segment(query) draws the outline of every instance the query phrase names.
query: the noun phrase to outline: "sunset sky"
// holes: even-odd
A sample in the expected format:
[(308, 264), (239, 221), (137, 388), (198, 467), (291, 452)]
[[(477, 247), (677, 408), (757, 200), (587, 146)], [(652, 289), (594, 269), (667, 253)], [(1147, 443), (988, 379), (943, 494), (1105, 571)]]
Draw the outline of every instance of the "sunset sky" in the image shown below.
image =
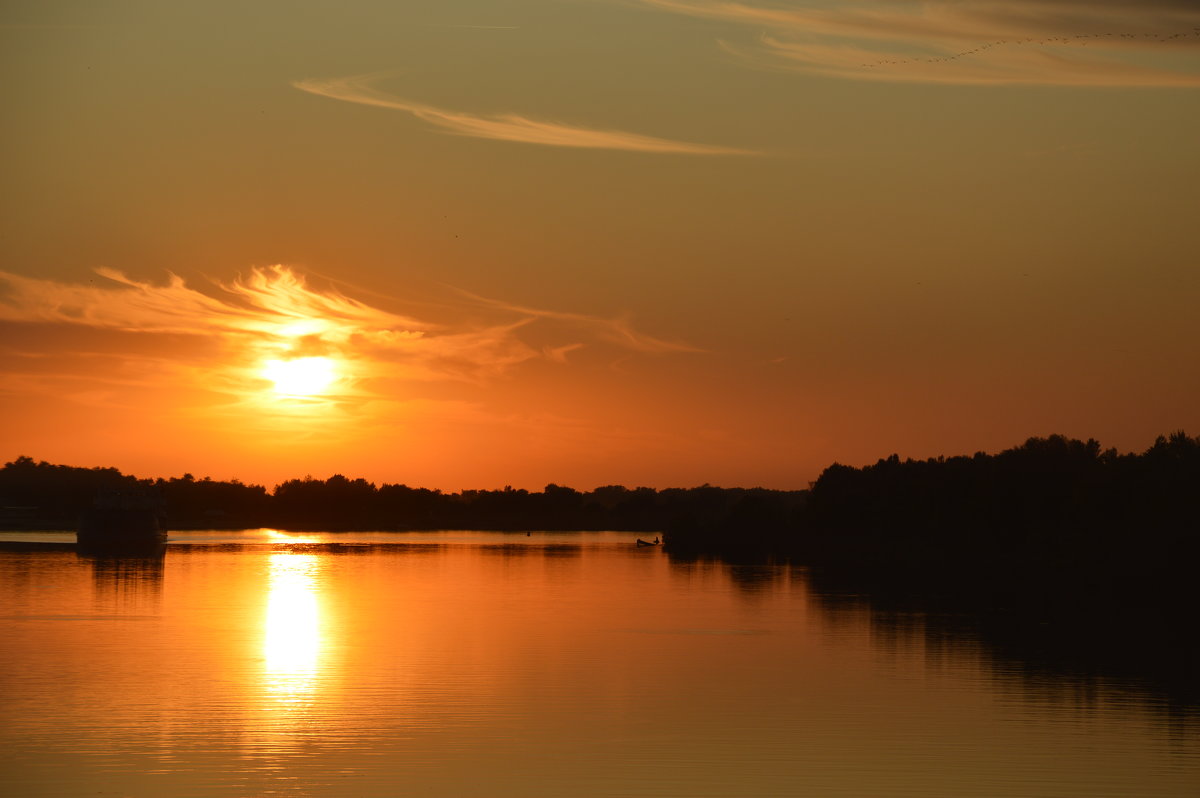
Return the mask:
[(272, 485), (291, 476), (342, 474), (440, 489), (604, 485), (805, 487), (828, 463), (992, 451), (1055, 432), (1136, 451), (1173, 429), (1200, 433), (1200, 2), (1196, 0), (1038, 0), (927, 2), (912, 0), (416, 0), (361, 2), (15, 0), (0, 6), (4, 123), (0, 128), (0, 458), (115, 466), (141, 476), (207, 475)]

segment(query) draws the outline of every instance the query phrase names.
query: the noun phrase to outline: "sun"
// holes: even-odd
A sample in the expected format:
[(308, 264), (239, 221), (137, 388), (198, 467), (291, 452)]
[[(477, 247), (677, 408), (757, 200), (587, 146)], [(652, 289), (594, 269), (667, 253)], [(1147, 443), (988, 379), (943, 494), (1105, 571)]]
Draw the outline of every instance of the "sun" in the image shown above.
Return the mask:
[(263, 375), (274, 383), (274, 393), (284, 396), (314, 396), (323, 394), (338, 377), (333, 361), (325, 357), (303, 357), (290, 360), (269, 360), (265, 362)]

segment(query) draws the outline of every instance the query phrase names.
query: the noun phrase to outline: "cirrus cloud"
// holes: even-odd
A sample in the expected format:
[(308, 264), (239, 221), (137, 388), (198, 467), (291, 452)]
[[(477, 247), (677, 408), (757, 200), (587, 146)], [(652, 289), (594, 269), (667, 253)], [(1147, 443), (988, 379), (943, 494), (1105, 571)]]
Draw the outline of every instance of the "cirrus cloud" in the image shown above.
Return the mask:
[(674, 140), (616, 130), (596, 129), (536, 119), (512, 113), (485, 116), (444, 109), (401, 98), (376, 89), (371, 84), (386, 75), (377, 73), (343, 78), (299, 80), (293, 86), (308, 93), (348, 102), (402, 111), (453, 134), (472, 137), (557, 147), (615, 150), (651, 153), (691, 155), (754, 155), (753, 151), (735, 148)]
[(754, 45), (721, 41), (723, 49), (760, 65), (859, 80), (956, 84), (1019, 84), (1097, 86), (1200, 86), (1200, 4), (1192, 0), (1025, 0), (962, 2), (943, 0), (799, 0), (772, 4), (694, 0), (638, 0), (644, 5), (669, 12), (753, 26), (763, 31)]

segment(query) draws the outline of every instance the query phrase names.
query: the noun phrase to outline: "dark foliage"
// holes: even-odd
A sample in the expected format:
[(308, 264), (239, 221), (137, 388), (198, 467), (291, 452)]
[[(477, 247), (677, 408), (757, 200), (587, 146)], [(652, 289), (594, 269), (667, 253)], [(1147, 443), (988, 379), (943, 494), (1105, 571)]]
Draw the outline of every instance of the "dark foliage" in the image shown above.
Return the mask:
[(1152, 552), (1154, 560), (1194, 557), (1200, 523), (1200, 440), (1179, 432), (1160, 438), (1143, 454), (1120, 454), (1091, 440), (1085, 442), (1058, 436), (1031, 438), (1020, 446), (998, 453), (901, 461), (896, 454), (860, 469), (834, 463), (819, 476), (802, 507), (781, 516), (779, 507), (730, 506), (672, 529), (671, 544), (683, 548), (765, 548), (775, 552), (855, 559), (861, 555), (898, 557), (905, 561), (935, 563), (992, 555), (1053, 562), (1083, 558), (1126, 561), (1137, 552)]
[[(837, 574), (839, 583), (867, 595), (904, 595), (909, 603), (923, 602), (1069, 629), (1141, 629), (1147, 637), (1164, 637), (1191, 626), (1198, 607), (1193, 571), (1200, 565), (1200, 440), (1180, 432), (1160, 438), (1142, 454), (1120, 454), (1097, 443), (1056, 436), (1029, 439), (1022, 445), (999, 453), (902, 461), (895, 455), (863, 468), (831, 465), (812, 486), (806, 505), (787, 523), (777, 518), (744, 523), (733, 514), (671, 530), (665, 540), (672, 551), (703, 551), (729, 556), (764, 551), (812, 566), (815, 573)], [(1184, 671), (1195, 673), (1198, 642), (1190, 636), (1186, 641), (1173, 641)]]
[(1149, 585), (1161, 579), (1174, 579), (1196, 562), (1200, 541), (1200, 440), (1180, 432), (1159, 439), (1144, 453), (1122, 455), (1091, 440), (1084, 442), (1057, 436), (1030, 439), (1021, 446), (992, 455), (900, 461), (896, 455), (861, 469), (833, 465), (814, 483), (807, 515), (791, 543), (796, 550), (825, 558), (889, 560), (926, 570), (969, 564), (969, 571), (1009, 569), (1024, 575), (1041, 570), (1078, 577), (1091, 592), (1118, 570), (1128, 578)]
[(20, 456), (0, 470), (0, 523), (10, 528), (28, 526), (40, 528), (74, 527), (82, 511), (91, 506), (94, 495), (104, 490), (129, 489), (143, 483), (112, 468), (78, 468), (35, 461), (28, 456)]
[(658, 491), (643, 487), (604, 486), (588, 493), (549, 483), (541, 493), (507, 487), (501, 490), (469, 490), (454, 494), (396, 484), (379, 485), (337, 474), (323, 480), (309, 476), (280, 483), (270, 495), (262, 486), (195, 478), (190, 474), (166, 480), (139, 480), (113, 469), (88, 469), (37, 463), (25, 456), (0, 468), (0, 499), (9, 511), (2, 523), (9, 528), (74, 528), (79, 515), (102, 489), (139, 486), (158, 490), (166, 502), (168, 527), (175, 529), (274, 527), (299, 530), (526, 529), (658, 531), (694, 519), (734, 519), (740, 523), (784, 516), (801, 501), (802, 493), (749, 489), (720, 489), (709, 486)]
[(0, 528), (75, 528), (82, 512), (91, 507), (97, 495), (106, 491), (143, 489), (161, 495), (168, 509), (168, 524), (176, 528), (241, 528), (263, 524), (269, 513), (269, 497), (263, 487), (234, 481), (220, 482), (205, 478), (197, 481), (190, 473), (178, 478), (151, 480), (125, 475), (115, 468), (82, 468), (38, 462), (27, 456), (22, 456), (0, 468)]

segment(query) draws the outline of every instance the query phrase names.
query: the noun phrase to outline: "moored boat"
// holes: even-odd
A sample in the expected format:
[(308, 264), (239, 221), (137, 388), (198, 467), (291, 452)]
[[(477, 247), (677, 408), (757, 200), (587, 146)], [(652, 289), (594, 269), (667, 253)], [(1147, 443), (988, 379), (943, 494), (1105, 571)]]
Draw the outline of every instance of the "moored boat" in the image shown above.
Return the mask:
[(162, 547), (167, 539), (164, 504), (159, 494), (147, 490), (104, 491), (96, 497), (93, 507), (82, 514), (76, 537), (79, 550), (109, 552), (147, 552)]

